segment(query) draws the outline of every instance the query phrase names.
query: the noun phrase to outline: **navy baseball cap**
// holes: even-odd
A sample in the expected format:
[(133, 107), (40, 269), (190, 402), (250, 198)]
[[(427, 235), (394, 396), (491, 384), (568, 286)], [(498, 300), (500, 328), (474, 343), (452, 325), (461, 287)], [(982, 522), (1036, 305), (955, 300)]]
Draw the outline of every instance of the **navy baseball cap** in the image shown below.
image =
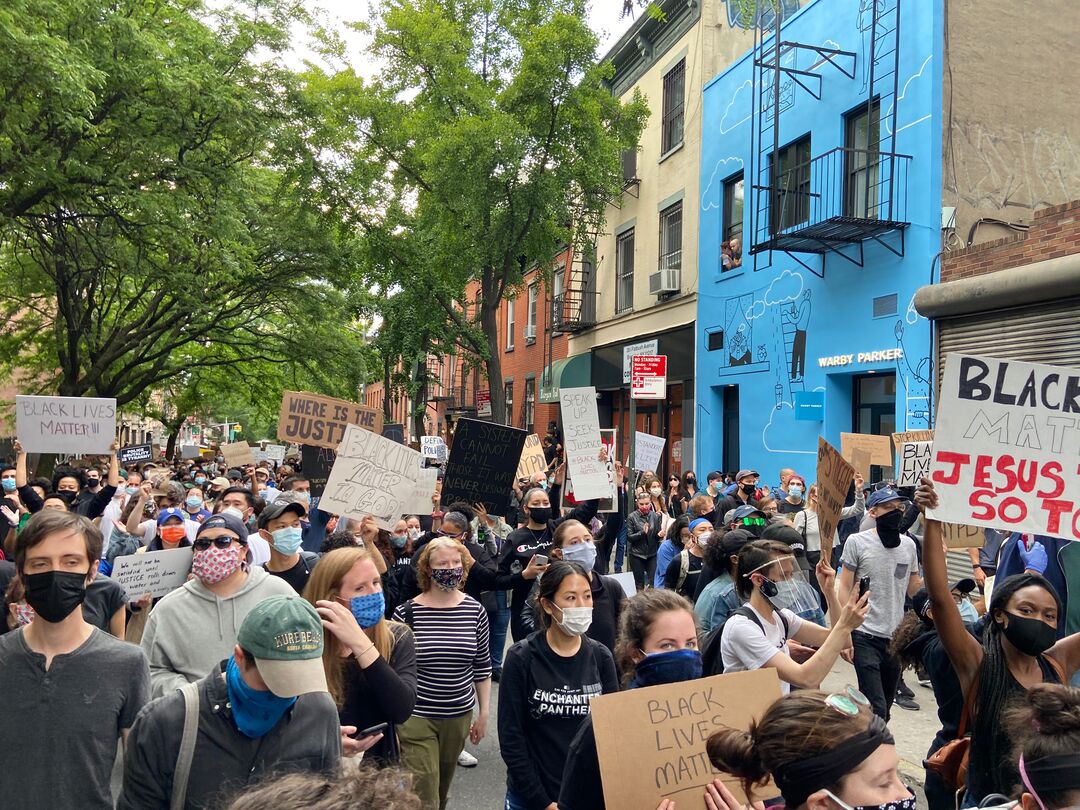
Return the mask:
[(182, 522), (187, 518), (181, 509), (174, 507), (169, 507), (159, 511), (157, 518), (157, 525), (160, 526), (164, 524), (169, 518), (177, 518)]
[(897, 500), (906, 500), (895, 489), (885, 488), (876, 491), (870, 495), (866, 502), (866, 508), (871, 508), (889, 502)]
[(764, 517), (765, 513), (757, 507), (748, 504), (737, 507), (733, 512), (732, 517), (732, 521), (737, 521), (747, 517), (756, 516)]
[(221, 512), (208, 518), (200, 525), (196, 536), (201, 535), (205, 530), (213, 528), (224, 528), (234, 533), (242, 541), (247, 542), (248, 538), (248, 531), (242, 520), (230, 513)]

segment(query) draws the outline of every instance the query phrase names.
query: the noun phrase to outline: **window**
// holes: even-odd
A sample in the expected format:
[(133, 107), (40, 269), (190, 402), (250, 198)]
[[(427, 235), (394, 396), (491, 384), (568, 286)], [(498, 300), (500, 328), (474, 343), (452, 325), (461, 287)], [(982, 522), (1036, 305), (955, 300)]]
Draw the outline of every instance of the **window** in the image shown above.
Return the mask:
[(513, 296), (506, 300), (506, 325), (507, 329), (506, 344), (506, 349), (511, 351), (514, 347), (515, 335), (515, 306), (516, 300)]
[(880, 156), (880, 125), (879, 102), (875, 100), (847, 116), (845, 127), (845, 199), (844, 212), (846, 216), (868, 219), (877, 218), (879, 195)]
[(532, 432), (534, 428), (535, 388), (535, 378), (526, 378), (525, 383), (524, 418), (525, 423), (524, 426), (525, 430)]
[(771, 184), (774, 191), (771, 210), (772, 233), (777, 233), (810, 220), (810, 170), (811, 142), (809, 134), (803, 138), (781, 149), (773, 160)]
[(538, 284), (534, 283), (528, 286), (528, 299), (527, 322), (525, 337), (526, 337), (526, 343), (534, 342), (536, 335)]
[(628, 149), (622, 151), (621, 158), (623, 179), (624, 187), (638, 180), (637, 173), (637, 149)]
[(616, 244), (616, 314), (633, 308), (634, 240), (634, 229), (631, 228), (617, 236)]
[(505, 410), (505, 423), (508, 425), (512, 425), (513, 421), (513, 381), (506, 381), (504, 388)]
[(682, 200), (660, 212), (659, 219), (659, 270), (672, 269), (681, 269), (682, 225)]
[(873, 298), (873, 318), (889, 317), (897, 314), (898, 300), (898, 294), (895, 293)]
[(741, 266), (744, 204), (744, 176), (741, 171), (724, 182), (723, 191), (723, 213), (721, 255), (721, 272), (732, 270)]
[(552, 302), (553, 324), (556, 328), (560, 328), (563, 322), (563, 316), (565, 312), (565, 305), (563, 299), (565, 287), (565, 266), (560, 266), (555, 271), (553, 275), (552, 288)]
[(681, 60), (678, 64), (663, 77), (662, 137), (661, 154), (665, 154), (679, 145), (683, 142), (684, 108), (685, 60)]

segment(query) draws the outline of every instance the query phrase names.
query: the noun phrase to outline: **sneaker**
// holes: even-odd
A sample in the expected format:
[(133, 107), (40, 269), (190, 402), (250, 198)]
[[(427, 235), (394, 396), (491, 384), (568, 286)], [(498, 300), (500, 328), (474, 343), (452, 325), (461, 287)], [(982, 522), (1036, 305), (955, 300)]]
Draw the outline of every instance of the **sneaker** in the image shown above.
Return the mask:
[(478, 766), (478, 759), (467, 751), (463, 749), (458, 758), (457, 763), (459, 767), (470, 768)]
[(893, 704), (896, 705), (907, 710), (916, 711), (920, 709), (920, 705), (916, 701), (909, 697), (897, 694)]
[(919, 685), (928, 688), (932, 687), (932, 683), (929, 674), (921, 664), (916, 667), (916, 673)]
[(897, 697), (904, 697), (910, 699), (914, 699), (914, 694), (910, 688), (902, 680), (898, 683), (897, 692)]

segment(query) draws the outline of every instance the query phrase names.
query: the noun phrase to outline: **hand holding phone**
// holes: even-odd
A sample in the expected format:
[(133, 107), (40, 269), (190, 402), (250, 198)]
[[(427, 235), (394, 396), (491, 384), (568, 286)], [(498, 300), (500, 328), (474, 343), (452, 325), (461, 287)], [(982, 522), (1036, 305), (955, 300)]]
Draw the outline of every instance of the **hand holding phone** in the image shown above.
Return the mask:
[(870, 587), (870, 577), (866, 576), (859, 579), (859, 598), (861, 599), (866, 593)]
[(388, 723), (383, 723), (358, 731), (353, 736), (352, 734), (353, 739), (362, 739), (386, 732), (388, 728)]

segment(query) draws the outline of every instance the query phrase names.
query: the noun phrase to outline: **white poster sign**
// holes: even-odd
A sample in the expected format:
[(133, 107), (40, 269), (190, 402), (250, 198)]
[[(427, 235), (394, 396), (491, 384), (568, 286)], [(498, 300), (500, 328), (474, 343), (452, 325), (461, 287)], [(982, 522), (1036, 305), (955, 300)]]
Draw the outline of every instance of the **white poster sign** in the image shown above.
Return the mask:
[(286, 446), (272, 444), (266, 446), (265, 450), (267, 459), (279, 463), (284, 461), (286, 452)]
[(153, 598), (158, 598), (184, 585), (191, 570), (193, 551), (192, 547), (186, 547), (126, 555), (115, 558), (110, 578), (119, 584), (126, 590), (129, 600), (135, 601), (148, 592)]
[(897, 456), (897, 487), (909, 487), (916, 486), (923, 477), (929, 475), (931, 463), (932, 442), (926, 441), (904, 442), (899, 446)]
[(116, 400), (111, 398), (32, 396), (16, 395), (16, 435), (26, 453), (100, 454), (108, 453), (116, 435)]
[(636, 595), (636, 584), (632, 572), (624, 572), (620, 573), (604, 575), (605, 579), (611, 580), (619, 584), (622, 588), (627, 598), (631, 598)]
[(658, 354), (659, 345), (657, 339), (654, 339), (624, 346), (623, 353), (623, 384), (630, 384), (632, 377), (632, 362), (631, 357), (639, 355), (654, 355)]
[(421, 452), (424, 457), (436, 460), (441, 464), (446, 462), (447, 458), (447, 446), (444, 439), (440, 436), (421, 436)]
[(580, 501), (603, 498), (611, 495), (607, 463), (602, 458), (602, 442), (599, 425), (595, 388), (589, 387), (560, 389), (560, 403), (564, 437), (564, 446), (569, 474), (573, 480), (575, 498)]
[(354, 425), (346, 425), (343, 439), (337, 450), (337, 457), (328, 477), (319, 506), (323, 511), (360, 519), (370, 513), (381, 528), (390, 530), (402, 514), (407, 512), (406, 506), (413, 497), (420, 478), (422, 455), (413, 449)]
[(1079, 540), (1080, 532), (1080, 370), (1026, 362), (950, 353), (946, 360), (932, 450), (932, 477), (941, 503), (931, 516), (940, 521)]
[(413, 490), (403, 509), (403, 514), (422, 516), (431, 514), (434, 508), (432, 499), (437, 485), (438, 467), (422, 468)]
[(635, 431), (635, 458), (634, 469), (644, 472), (656, 472), (663, 454), (666, 439), (637, 431)]

